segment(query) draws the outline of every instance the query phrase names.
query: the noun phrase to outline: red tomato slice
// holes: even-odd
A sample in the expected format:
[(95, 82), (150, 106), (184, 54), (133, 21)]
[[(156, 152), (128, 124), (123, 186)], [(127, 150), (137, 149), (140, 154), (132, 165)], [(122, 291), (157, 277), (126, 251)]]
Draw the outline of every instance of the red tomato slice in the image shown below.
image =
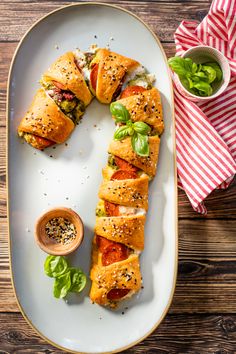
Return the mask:
[(129, 86), (125, 88), (122, 92), (120, 96), (120, 99), (126, 98), (132, 96), (132, 95), (136, 95), (141, 93), (147, 90), (144, 87), (140, 86), (136, 85), (138, 86)]
[(97, 235), (96, 238), (96, 242), (99, 249), (99, 251), (103, 253), (109, 245), (110, 246), (113, 242), (101, 236)]
[(112, 177), (111, 175), (111, 180), (119, 180), (130, 179), (134, 179), (138, 177), (137, 173), (133, 171), (129, 171), (121, 169), (113, 173)]
[(55, 86), (60, 89), (62, 90), (66, 90), (66, 87), (62, 84), (56, 81), (52, 81), (52, 82), (54, 85)]
[(105, 210), (108, 217), (109, 216), (119, 216), (119, 205), (106, 201), (104, 201)]
[(125, 296), (129, 293), (130, 289), (112, 289), (108, 292), (107, 297), (110, 300), (118, 300)]
[(114, 242), (113, 242), (108, 246), (107, 246), (102, 254), (102, 264), (103, 266), (107, 266), (116, 262), (119, 262), (128, 258), (129, 254), (128, 248), (124, 245), (120, 243)]
[(103, 266), (106, 266), (111, 264), (117, 262), (127, 259), (129, 255), (129, 251), (127, 247), (121, 243), (112, 241), (105, 238), (97, 235), (96, 238), (96, 242), (100, 252), (102, 253), (102, 262)]
[(96, 87), (98, 74), (98, 64), (95, 64), (92, 69), (90, 75), (90, 79), (91, 85), (94, 90), (95, 91), (96, 91)]
[(115, 163), (120, 169), (134, 172), (137, 172), (137, 168), (131, 164), (121, 158), (117, 156), (114, 157)]

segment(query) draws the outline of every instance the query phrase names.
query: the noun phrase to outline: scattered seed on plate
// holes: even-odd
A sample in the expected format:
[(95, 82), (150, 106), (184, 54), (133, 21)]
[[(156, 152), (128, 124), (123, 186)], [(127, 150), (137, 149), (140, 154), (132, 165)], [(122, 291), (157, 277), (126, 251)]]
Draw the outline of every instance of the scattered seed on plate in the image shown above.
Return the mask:
[(46, 235), (50, 238), (56, 241), (57, 243), (68, 244), (74, 240), (77, 232), (74, 224), (69, 221), (68, 219), (61, 217), (55, 217), (48, 221), (45, 227)]

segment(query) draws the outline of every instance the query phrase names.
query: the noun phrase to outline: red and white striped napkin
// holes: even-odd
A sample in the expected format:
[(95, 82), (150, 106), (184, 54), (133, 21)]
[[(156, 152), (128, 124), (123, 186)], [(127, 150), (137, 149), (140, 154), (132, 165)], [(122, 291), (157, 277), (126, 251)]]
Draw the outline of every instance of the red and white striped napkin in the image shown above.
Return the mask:
[(179, 186), (184, 189), (194, 209), (200, 213), (207, 214), (203, 201), (215, 188), (227, 188), (236, 173), (236, 57), (236, 0), (214, 0), (208, 14), (200, 24), (192, 21), (183, 21), (175, 32), (176, 55), (182, 55), (187, 49), (199, 45), (206, 45), (211, 46), (221, 51), (228, 59), (231, 69), (231, 81), (226, 91), (218, 97), (207, 102), (197, 104), (190, 101), (179, 93), (174, 84), (176, 132), (177, 166), (179, 181)]

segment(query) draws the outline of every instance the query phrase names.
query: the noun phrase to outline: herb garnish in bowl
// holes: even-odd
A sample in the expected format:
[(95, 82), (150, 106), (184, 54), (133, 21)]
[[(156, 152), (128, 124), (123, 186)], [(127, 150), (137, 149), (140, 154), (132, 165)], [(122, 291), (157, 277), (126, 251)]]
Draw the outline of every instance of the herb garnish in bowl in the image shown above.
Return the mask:
[(197, 96), (206, 97), (211, 96), (214, 91), (214, 85), (221, 82), (223, 76), (222, 71), (219, 65), (215, 62), (206, 62), (201, 64), (197, 64), (193, 62), (191, 58), (185, 58), (176, 56), (169, 59), (168, 63), (171, 68), (178, 76), (183, 86), (191, 93)]

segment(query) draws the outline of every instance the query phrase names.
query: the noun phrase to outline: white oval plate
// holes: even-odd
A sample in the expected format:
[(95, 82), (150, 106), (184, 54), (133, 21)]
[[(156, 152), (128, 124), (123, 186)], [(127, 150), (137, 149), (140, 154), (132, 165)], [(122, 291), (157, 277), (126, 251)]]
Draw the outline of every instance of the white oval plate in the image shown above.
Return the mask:
[[(172, 88), (165, 56), (159, 41), (151, 31), (140, 19), (123, 9), (104, 4), (94, 3), (82, 3), (60, 9), (48, 15), (31, 28), (21, 42), (14, 57), (9, 79), (8, 108), (8, 170), (10, 245), (12, 276), (18, 302), (24, 316), (39, 333), (53, 345), (75, 352), (99, 353), (120, 351), (135, 344), (149, 334), (160, 322), (166, 313), (172, 298), (176, 280), (177, 258), (177, 209)], [(81, 124), (74, 131), (68, 143), (40, 152), (25, 144), (17, 137), (17, 126), (27, 109), (36, 90), (39, 86), (38, 81), (45, 70), (60, 54), (78, 47), (86, 51), (92, 42), (103, 48), (109, 43), (111, 49), (141, 62), (148, 70), (156, 75), (156, 85), (161, 92), (164, 112), (165, 132), (161, 140), (161, 150), (156, 179), (150, 184), (150, 204), (145, 231), (145, 249), (141, 256), (141, 265), (144, 289), (138, 294), (115, 311), (91, 304), (88, 295), (90, 286), (89, 282), (82, 294), (70, 296), (67, 302), (55, 299), (52, 294), (53, 280), (44, 275), (43, 265), (46, 255), (35, 244), (33, 232), (36, 219), (47, 209), (56, 206), (64, 206), (71, 207), (81, 215), (85, 225), (85, 237), (82, 245), (78, 252), (69, 257), (71, 264), (81, 266), (88, 276), (90, 265), (90, 252), (92, 240), (98, 189), (101, 182), (101, 170), (107, 159), (107, 148), (114, 131), (114, 125), (109, 112), (109, 106), (101, 105), (95, 99), (87, 109)]]

